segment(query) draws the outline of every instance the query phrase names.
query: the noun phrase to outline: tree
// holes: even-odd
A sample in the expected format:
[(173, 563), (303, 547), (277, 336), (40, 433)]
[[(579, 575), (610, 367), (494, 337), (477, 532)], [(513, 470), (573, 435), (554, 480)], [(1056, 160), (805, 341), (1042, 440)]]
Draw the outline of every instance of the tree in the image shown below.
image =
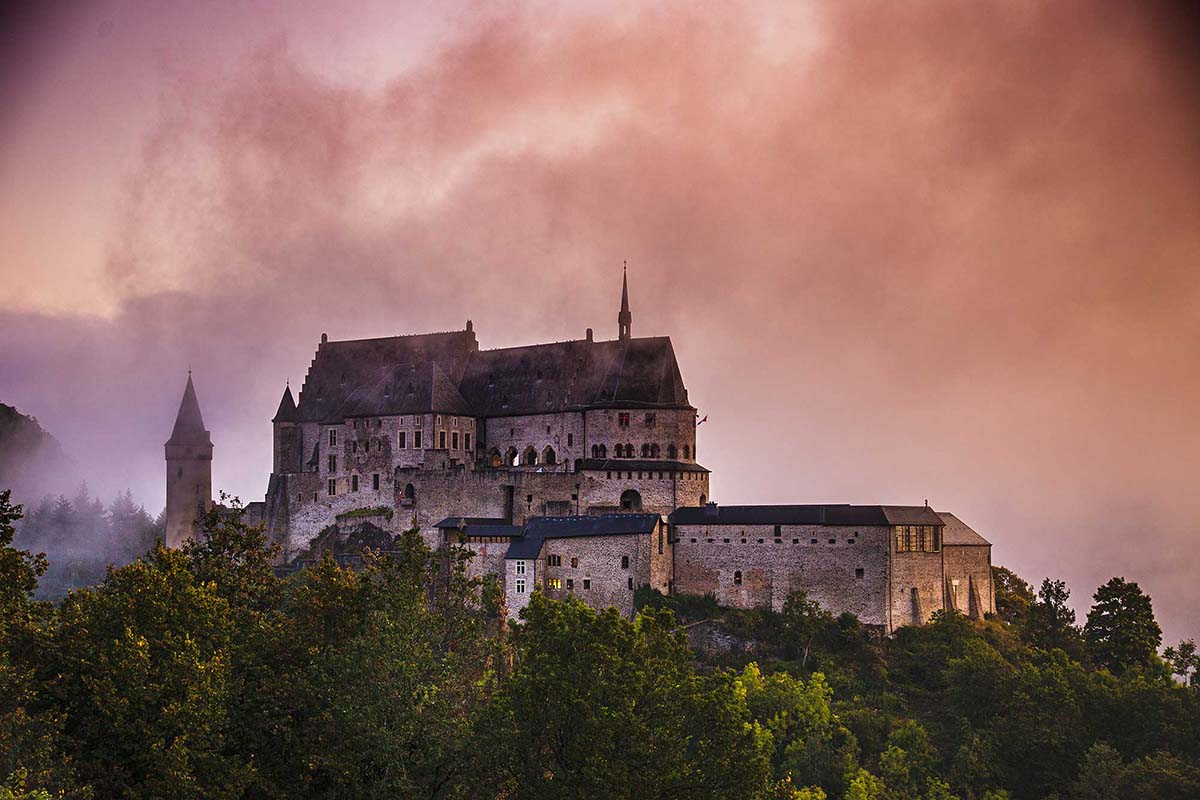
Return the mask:
[(1084, 631), (1084, 637), (1088, 653), (1095, 662), (1118, 674), (1128, 669), (1147, 666), (1154, 660), (1161, 641), (1161, 630), (1154, 617), (1151, 599), (1143, 593), (1136, 582), (1126, 582), (1123, 578), (1115, 577), (1099, 588), (1094, 596), (1095, 603), (1089, 612)]
[(786, 653), (791, 657), (801, 657), (801, 667), (806, 666), (813, 640), (832, 624), (833, 619), (830, 613), (822, 608), (818, 602), (809, 600), (803, 591), (798, 590), (789, 594), (785, 600), (781, 615), (782, 631), (782, 640)]
[(517, 798), (586, 797), (677, 797), (710, 798), (762, 796), (769, 784), (769, 734), (749, 722), (746, 702), (733, 675), (721, 671), (709, 678), (695, 673), (691, 653), (671, 611), (646, 611), (631, 622), (612, 608), (596, 612), (575, 598), (556, 603), (535, 592), (513, 633), (515, 666), (496, 716), (504, 725), (490, 727), (508, 754), (508, 795)]
[(1001, 566), (993, 566), (992, 570), (996, 609), (998, 617), (1007, 622), (1018, 624), (1022, 623), (1035, 600), (1033, 588), (1013, 571)]
[(1081, 656), (1080, 634), (1075, 624), (1077, 616), (1068, 604), (1070, 593), (1064, 581), (1046, 578), (1043, 582), (1036, 599), (1029, 609), (1021, 635), (1029, 645), (1047, 650), (1058, 648), (1075, 657)]
[(1184, 684), (1193, 687), (1200, 687), (1200, 656), (1197, 652), (1195, 641), (1188, 639), (1180, 642), (1178, 646), (1166, 648), (1163, 654), (1164, 661), (1170, 666), (1173, 675), (1178, 676)]

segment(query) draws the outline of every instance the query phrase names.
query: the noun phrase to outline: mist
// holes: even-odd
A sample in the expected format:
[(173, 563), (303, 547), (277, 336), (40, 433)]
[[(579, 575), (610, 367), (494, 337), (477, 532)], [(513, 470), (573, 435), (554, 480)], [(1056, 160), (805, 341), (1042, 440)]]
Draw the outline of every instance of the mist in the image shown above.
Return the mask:
[[(483, 348), (615, 334), (621, 263), (628, 259), (634, 335), (671, 335), (692, 401), (709, 420), (698, 432), (700, 462), (713, 470), (713, 498), (722, 503), (829, 502), (929, 504), (957, 514), (994, 543), (993, 560), (1038, 583), (1044, 575), (1067, 579), (1079, 610), (1111, 575), (1138, 581), (1151, 596), (1168, 641), (1200, 634), (1195, 620), (1200, 408), (1200, 124), (1196, 63), (1185, 48), (1190, 24), (1160, 5), (941, 3), (731, 6), (717, 12), (674, 3), (554, 13), (502, 4), (451, 19), (448, 32), (402, 67), (369, 82), (325, 73), (287, 26), (265, 25), (245, 50), (149, 62), (159, 79), (154, 109), (104, 218), (96, 262), (76, 271), (6, 255), (0, 399), (38, 417), (79, 464), (95, 494), (107, 498), (128, 486), (152, 514), (163, 505), (163, 451), (189, 366), (215, 447), (214, 488), (261, 500), (271, 465), (270, 420), (287, 379), (299, 386), (322, 332), (336, 339), (475, 327)], [(150, 39), (171, 28), (170, 10), (112, 35)], [(75, 281), (97, 286), (94, 301), (70, 294)]]

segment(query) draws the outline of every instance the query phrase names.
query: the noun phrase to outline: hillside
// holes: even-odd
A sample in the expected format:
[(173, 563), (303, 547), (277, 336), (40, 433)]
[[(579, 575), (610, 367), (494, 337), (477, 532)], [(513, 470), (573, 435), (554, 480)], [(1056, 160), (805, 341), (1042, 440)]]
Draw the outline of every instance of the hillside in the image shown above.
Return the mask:
[(31, 502), (47, 494), (63, 491), (77, 482), (74, 465), (56, 438), (42, 427), (36, 418), (22, 413), (12, 406), (0, 403), (0, 486), (11, 489), (16, 502)]

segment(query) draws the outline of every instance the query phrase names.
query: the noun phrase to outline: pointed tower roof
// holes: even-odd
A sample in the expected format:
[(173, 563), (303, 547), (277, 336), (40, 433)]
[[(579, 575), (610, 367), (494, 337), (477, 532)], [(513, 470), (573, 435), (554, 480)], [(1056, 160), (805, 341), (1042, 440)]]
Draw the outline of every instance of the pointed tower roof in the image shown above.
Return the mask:
[(628, 340), (631, 336), (631, 320), (632, 316), (629, 306), (627, 276), (627, 262), (623, 269), (623, 279), (621, 308), (618, 315), (619, 335), (619, 340)]
[(202, 444), (211, 445), (210, 435), (204, 424), (190, 372), (188, 378), (171, 437), (166, 444)]
[(298, 420), (297, 408), (289, 385), (286, 386), (275, 416), (271, 422), (294, 422)]

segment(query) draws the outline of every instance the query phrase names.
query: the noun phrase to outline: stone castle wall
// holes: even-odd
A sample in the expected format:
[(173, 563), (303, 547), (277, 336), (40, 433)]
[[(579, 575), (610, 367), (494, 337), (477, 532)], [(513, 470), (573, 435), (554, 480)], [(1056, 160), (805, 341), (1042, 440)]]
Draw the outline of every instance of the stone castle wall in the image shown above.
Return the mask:
[(943, 560), (947, 592), (952, 594), (954, 581), (958, 581), (957, 593), (953, 598), (955, 608), (965, 614), (981, 616), (987, 613), (995, 613), (995, 603), (991, 578), (990, 545), (944, 545), (943, 550)]
[(769, 607), (779, 611), (790, 592), (800, 590), (832, 612), (852, 611), (866, 624), (886, 625), (889, 529), (884, 527), (780, 526), (777, 534), (775, 526), (687, 525), (676, 527), (674, 558), (675, 591), (692, 594), (713, 594), (721, 604), (739, 608)]

